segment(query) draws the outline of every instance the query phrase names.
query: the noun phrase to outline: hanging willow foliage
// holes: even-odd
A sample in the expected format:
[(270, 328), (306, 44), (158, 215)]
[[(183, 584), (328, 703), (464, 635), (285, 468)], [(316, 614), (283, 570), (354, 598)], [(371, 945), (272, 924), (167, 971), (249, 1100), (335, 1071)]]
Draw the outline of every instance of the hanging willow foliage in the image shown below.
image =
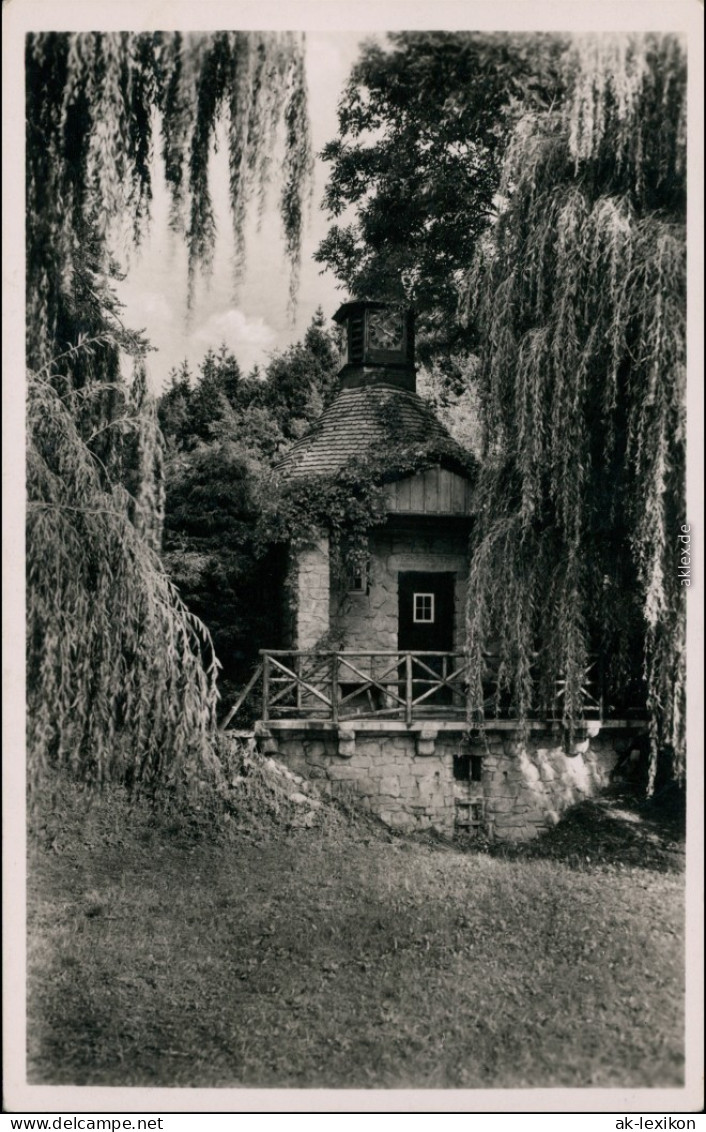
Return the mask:
[(476, 693), (481, 693), (484, 651), (491, 643), (499, 653), (503, 687), (526, 717), (530, 709), (544, 707), (561, 681), (564, 723), (570, 735), (581, 722), (585, 676), (594, 652), (604, 657), (607, 699), (615, 708), (642, 691), (651, 716), (651, 789), (659, 750), (672, 755), (676, 779), (684, 777), (684, 594), (677, 575), (677, 536), (684, 519), (685, 307), (685, 54), (677, 37), (652, 35), (589, 37), (572, 44), (566, 62), (568, 95), (563, 107), (522, 120), (508, 150), (504, 174), (505, 207), (470, 272), (466, 300), (483, 342), (481, 403), (487, 437), (468, 603), (469, 646)]
[[(27, 296), (29, 365), (38, 370), (73, 340), (68, 332), (91, 296), (73, 293), (81, 284), (75, 273), (108, 268), (108, 238), (113, 223), (131, 218), (136, 242), (149, 216), (154, 115), (161, 123), (161, 154), (170, 195), (172, 226), (186, 237), (191, 281), (198, 266), (209, 267), (216, 236), (207, 165), (219, 117), (225, 116), (228, 140), (230, 200), (237, 251), (236, 272), (242, 269), (245, 211), (254, 191), (262, 202), (277, 151), (281, 217), (294, 280), (298, 267), (304, 198), (312, 165), (301, 37), (293, 33), (216, 32), (207, 34), (56, 33), (28, 35), (26, 50), (27, 133)], [(281, 154), (275, 147), (281, 133)]]
[[(149, 219), (154, 125), (159, 122), (162, 160), (171, 197), (171, 224), (186, 239), (191, 287), (198, 267), (209, 268), (216, 235), (207, 166), (218, 120), (224, 116), (229, 146), (230, 200), (240, 271), (247, 203), (257, 193), (263, 203), (276, 155), (286, 252), (296, 287), (304, 197), (311, 166), (301, 38), (293, 34), (221, 32), (210, 34), (29, 34), (26, 43), (26, 117), (28, 444), (27, 587), (29, 780), (36, 791), (56, 767), (71, 767), (85, 782), (100, 783), (111, 777), (170, 793), (191, 791), (215, 769), (208, 738), (214, 723), (216, 661), (208, 633), (183, 605), (157, 559), (163, 502), (160, 440), (143, 366), (147, 343), (123, 326), (111, 281), (119, 273), (110, 248), (128, 219), (135, 244)], [(126, 355), (134, 360), (131, 382), (121, 376)]]
[[(206, 630), (183, 606), (135, 517), (136, 501), (122, 486), (110, 483), (77, 429), (74, 409), (46, 380), (31, 374), (28, 387), (28, 517), (27, 521), (28, 711), (28, 765), (30, 785), (38, 792), (60, 767), (67, 767), (83, 780), (95, 784), (116, 778), (143, 788), (155, 788), (175, 795), (190, 793), (214, 768), (209, 740), (214, 721), (216, 662)], [(147, 451), (151, 441), (141, 428), (141, 450)]]

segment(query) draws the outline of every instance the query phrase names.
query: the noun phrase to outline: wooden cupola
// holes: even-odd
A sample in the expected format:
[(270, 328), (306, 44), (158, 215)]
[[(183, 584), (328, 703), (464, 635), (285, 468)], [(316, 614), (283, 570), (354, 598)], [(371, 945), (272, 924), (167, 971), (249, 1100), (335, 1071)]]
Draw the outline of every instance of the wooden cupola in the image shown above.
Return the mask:
[[(396, 447), (392, 441), (392, 421), (396, 438), (411, 446), (438, 446), (438, 455), (432, 462), (469, 481), (469, 454), (456, 443), (426, 401), (416, 392), (415, 351), (413, 310), (397, 304), (367, 300), (352, 300), (344, 303), (332, 317), (345, 329), (343, 363), (339, 373), (340, 386), (337, 394), (308, 432), (294, 444), (277, 466), (278, 472), (289, 479), (337, 475), (352, 459), (367, 456), (384, 457)], [(450, 513), (458, 512), (456, 503)], [(404, 498), (399, 509), (405, 509)]]
[(344, 363), (339, 375), (341, 389), (350, 389), (370, 385), (390, 385), (412, 391), (416, 389), (414, 354), (414, 315), (412, 310), (396, 304), (364, 300), (353, 300), (343, 304), (334, 315), (334, 320), (345, 328)]

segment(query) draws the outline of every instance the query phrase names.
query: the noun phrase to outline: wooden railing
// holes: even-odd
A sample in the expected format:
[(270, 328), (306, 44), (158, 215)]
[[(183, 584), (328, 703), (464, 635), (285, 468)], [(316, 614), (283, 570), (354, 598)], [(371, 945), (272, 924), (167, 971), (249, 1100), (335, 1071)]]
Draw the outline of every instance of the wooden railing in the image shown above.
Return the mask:
[[(487, 655), (483, 685), (483, 703), (471, 703), (467, 657), (461, 652), (366, 652), (344, 651), (328, 652), (263, 650), (261, 654), (262, 670), (262, 720), (289, 718), (321, 719), (335, 722), (355, 718), (401, 719), (409, 724), (416, 720), (440, 717), (453, 718), (513, 719), (517, 712), (510, 699), (497, 694), (497, 658)], [(599, 665), (595, 660), (587, 670), (582, 690), (584, 718), (601, 718), (603, 714)], [(561, 719), (563, 689), (561, 680), (554, 689), (553, 700), (533, 715), (545, 719)]]

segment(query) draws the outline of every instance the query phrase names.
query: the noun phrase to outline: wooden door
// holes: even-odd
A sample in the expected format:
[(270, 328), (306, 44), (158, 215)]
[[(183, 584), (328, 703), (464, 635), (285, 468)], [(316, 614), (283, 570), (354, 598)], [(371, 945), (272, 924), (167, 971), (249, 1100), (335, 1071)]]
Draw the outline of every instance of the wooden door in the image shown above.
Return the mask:
[(402, 651), (452, 651), (454, 644), (454, 594), (455, 574), (449, 573), (423, 572), (410, 571), (398, 573), (399, 590), (398, 648)]
[[(454, 573), (443, 573), (410, 571), (398, 573), (399, 610), (398, 633), (398, 647), (400, 651), (421, 652), (448, 652), (454, 649), (454, 597), (455, 577)], [(434, 678), (429, 670), (440, 675), (445, 671), (443, 657), (427, 657), (412, 665), (414, 700), (431, 689), (427, 681)], [(453, 698), (449, 688), (441, 688), (426, 697), (423, 703), (430, 707), (450, 704)], [(423, 712), (423, 704), (418, 708)]]

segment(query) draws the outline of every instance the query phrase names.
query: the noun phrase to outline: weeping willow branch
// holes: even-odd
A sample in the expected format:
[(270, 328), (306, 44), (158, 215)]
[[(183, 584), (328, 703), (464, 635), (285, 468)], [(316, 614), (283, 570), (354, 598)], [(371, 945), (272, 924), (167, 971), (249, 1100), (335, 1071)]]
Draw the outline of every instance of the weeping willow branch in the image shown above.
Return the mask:
[[(162, 446), (143, 368), (147, 342), (123, 325), (112, 282), (121, 275), (112, 250), (127, 221), (136, 245), (149, 222), (155, 121), (171, 206), (171, 224), (187, 242), (190, 290), (198, 269), (209, 270), (216, 234), (207, 169), (218, 123), (223, 118), (228, 140), (231, 208), (240, 271), (248, 202), (255, 193), (263, 201), (274, 168), (281, 180), (280, 212), (294, 287), (300, 254), (302, 206), (312, 166), (301, 38), (295, 34), (221, 32), (209, 34), (56, 33), (28, 35), (26, 43), (27, 362), (31, 373), (28, 392), (27, 640), (29, 781), (35, 794), (58, 767), (70, 767), (84, 782), (99, 783), (114, 777), (167, 795), (192, 793), (217, 770), (209, 745), (214, 723), (216, 661), (208, 633), (181, 603), (157, 559), (163, 512)], [(132, 381), (123, 378), (125, 358), (133, 358)]]
[(562, 681), (564, 723), (570, 733), (581, 721), (581, 687), (589, 653), (599, 649), (607, 659), (608, 694), (618, 704), (628, 687), (643, 688), (651, 719), (653, 784), (658, 750), (672, 753), (677, 780), (684, 776), (684, 600), (675, 569), (675, 537), (684, 519), (685, 254), (685, 56), (678, 38), (648, 35), (580, 39), (566, 57), (567, 99), (562, 107), (522, 120), (508, 149), (503, 186), (506, 205), (474, 263), (467, 282), (467, 316), (476, 320), (484, 345), (480, 382), (487, 451), (479, 488), (481, 502), (469, 591), (468, 620), (472, 671), (480, 688), (482, 652), (495, 633), (510, 691), (523, 713), (538, 692), (527, 675), (530, 656), (539, 667), (539, 685), (548, 688)]
[[(27, 293), (29, 362), (37, 370), (72, 340), (69, 330), (75, 321), (90, 323), (89, 309), (96, 315), (106, 297), (94, 273), (110, 273), (110, 236), (129, 217), (135, 242), (139, 242), (150, 215), (154, 113), (160, 124), (161, 156), (171, 200), (171, 225), (186, 238), (191, 286), (198, 268), (210, 269), (216, 234), (207, 167), (218, 121), (224, 118), (228, 142), (231, 210), (236, 244), (236, 276), (242, 270), (247, 206), (254, 193), (263, 200), (274, 167), (282, 184), (280, 207), (286, 250), (295, 282), (299, 265), (303, 207), (313, 167), (308, 123), (302, 37), (293, 33), (249, 33), (233, 31), (197, 34), (69, 33), (29, 34), (26, 49), (27, 126)], [(93, 294), (75, 278), (79, 263), (96, 284)]]
[(120, 485), (106, 484), (67, 407), (49, 383), (30, 376), (28, 394), (28, 459), (27, 578), (28, 771), (33, 796), (38, 794), (61, 766), (88, 782), (99, 784), (115, 778), (141, 788), (178, 796), (194, 793), (216, 771), (210, 743), (214, 722), (217, 664), (207, 630), (183, 605), (135, 519), (135, 501)]

